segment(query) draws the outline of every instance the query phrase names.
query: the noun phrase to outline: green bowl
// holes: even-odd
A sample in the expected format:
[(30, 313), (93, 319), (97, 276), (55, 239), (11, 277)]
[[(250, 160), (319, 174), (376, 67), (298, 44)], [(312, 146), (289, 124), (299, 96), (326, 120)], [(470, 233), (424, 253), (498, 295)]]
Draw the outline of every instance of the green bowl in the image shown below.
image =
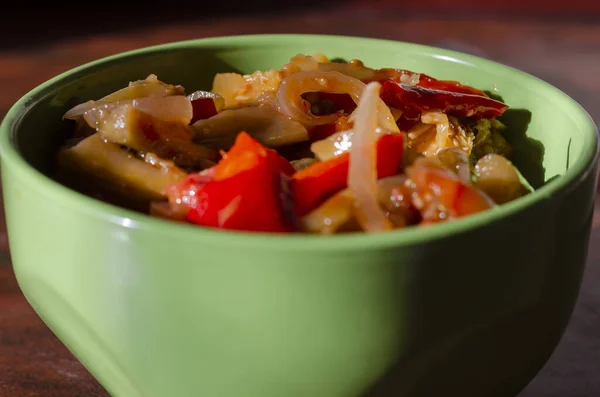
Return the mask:
[[(13, 105), (1, 127), (0, 144), (5, 210), (14, 269), (22, 291), (39, 316), (114, 397), (285, 397), (510, 396), (522, 389), (545, 363), (560, 339), (577, 298), (587, 253), (597, 179), (598, 134), (589, 116), (574, 100), (541, 80), (494, 62), (446, 50), (407, 43), (351, 37), (300, 35), (262, 35), (204, 39), (163, 45), (112, 56), (71, 70), (37, 87)], [(216, 72), (279, 68), (293, 55), (322, 51), (331, 57), (360, 58), (370, 66), (406, 68), (496, 91), (512, 107), (505, 117), (509, 139), (516, 147), (516, 161), (537, 192), (490, 211), (434, 227), (405, 229), (378, 235), (355, 234), (324, 237), (305, 235), (268, 235), (212, 230), (161, 220), (106, 204), (66, 188), (48, 177), (53, 154), (67, 132), (60, 118), (76, 96), (81, 100), (97, 98), (152, 73), (166, 81), (184, 85), (189, 91), (209, 87)]]

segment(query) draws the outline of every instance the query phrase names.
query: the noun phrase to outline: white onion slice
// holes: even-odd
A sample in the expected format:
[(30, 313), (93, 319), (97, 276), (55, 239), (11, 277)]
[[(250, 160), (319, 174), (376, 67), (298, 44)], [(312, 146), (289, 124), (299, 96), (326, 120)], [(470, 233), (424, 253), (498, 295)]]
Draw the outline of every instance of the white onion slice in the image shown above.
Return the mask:
[(306, 126), (313, 126), (332, 123), (336, 121), (339, 115), (335, 114), (320, 116), (313, 115), (309, 110), (309, 106), (307, 102), (302, 99), (301, 95), (307, 92), (319, 92), (342, 93), (349, 94), (357, 104), (366, 84), (354, 78), (342, 74), (338, 72), (329, 72), (307, 71), (293, 74), (283, 80), (278, 88), (276, 101), (278, 110), (283, 114)]
[(88, 111), (92, 109), (97, 106), (96, 101), (90, 100), (89, 101), (79, 104), (69, 110), (64, 114), (63, 118), (66, 119), (74, 120), (78, 119), (84, 115)]
[[(322, 140), (314, 142), (311, 146), (311, 150), (320, 161), (324, 161), (342, 154), (350, 150), (353, 143), (353, 137), (355, 133), (355, 128), (337, 132)], [(377, 133), (400, 133), (398, 127), (390, 110), (380, 98), (375, 98), (378, 102), (378, 106), (376, 111), (378, 123), (382, 128), (377, 128)], [(356, 109), (351, 116), (351, 119), (355, 121)]]
[(355, 112), (354, 134), (352, 138), (352, 144), (349, 151), (350, 155), (348, 182), (348, 187), (354, 196), (358, 222), (366, 232), (377, 232), (391, 229), (392, 226), (379, 204), (378, 197), (377, 172), (377, 153), (376, 146), (378, 135), (378, 112), (379, 94), (381, 86), (377, 81), (368, 84), (361, 97)]
[(130, 101), (137, 98), (146, 97), (165, 97), (173, 95), (184, 95), (184, 87), (171, 85), (158, 80), (157, 76), (151, 74), (144, 80), (131, 81), (128, 86), (112, 93), (96, 101), (92, 100), (80, 104), (74, 107), (65, 113), (62, 118), (76, 120), (83, 116), (87, 112), (95, 108), (120, 102)]
[(441, 150), (437, 153), (436, 157), (447, 167), (457, 174), (461, 181), (467, 184), (471, 184), (471, 173), (468, 155), (465, 151), (459, 148), (449, 148)]

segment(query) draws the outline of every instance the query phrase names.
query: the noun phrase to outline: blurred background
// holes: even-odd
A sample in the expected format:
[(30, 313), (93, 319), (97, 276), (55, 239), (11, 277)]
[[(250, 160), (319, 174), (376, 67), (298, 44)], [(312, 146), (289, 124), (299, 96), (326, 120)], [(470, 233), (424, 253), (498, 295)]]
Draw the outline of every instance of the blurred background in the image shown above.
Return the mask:
[[(319, 33), (386, 38), (444, 47), (485, 57), (523, 70), (551, 83), (575, 98), (600, 124), (600, 0), (341, 0), (244, 0), (148, 1), (137, 4), (113, 0), (87, 2), (61, 1), (60, 5), (23, 2), (0, 8), (0, 120), (17, 99), (40, 83), (75, 66), (112, 54), (150, 45), (195, 38), (250, 33)], [(89, 397), (104, 397), (108, 396), (35, 315), (20, 293), (12, 272), (3, 215), (0, 219), (0, 396)], [(596, 210), (587, 272), (577, 307), (570, 325), (556, 353), (539, 375), (519, 397), (600, 397), (600, 261), (600, 211)]]
[(600, 117), (598, 102), (594, 102), (594, 91), (599, 89), (600, 81), (597, 76), (600, 69), (600, 2), (596, 0), (524, 0), (487, 1), (479, 0), (287, 0), (230, 0), (226, 1), (206, 0), (161, 1), (151, 0), (140, 4), (110, 0), (91, 2), (70, 1), (60, 1), (61, 6), (44, 4), (40, 6), (21, 1), (0, 12), (0, 81), (4, 90), (0, 104), (0, 112), (35, 85), (58, 73), (85, 62), (111, 54), (143, 46), (190, 38), (249, 33), (321, 33), (378, 37), (416, 42), (450, 48), (472, 53), (520, 68), (554, 84), (579, 100), (598, 121)]

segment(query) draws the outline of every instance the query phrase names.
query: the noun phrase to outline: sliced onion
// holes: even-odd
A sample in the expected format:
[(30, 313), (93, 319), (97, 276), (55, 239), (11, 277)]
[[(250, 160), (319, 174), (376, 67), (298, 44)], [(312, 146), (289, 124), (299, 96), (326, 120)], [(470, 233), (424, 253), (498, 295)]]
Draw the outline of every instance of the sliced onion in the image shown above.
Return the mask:
[(158, 119), (169, 122), (179, 122), (185, 124), (189, 124), (193, 116), (193, 110), (191, 102), (187, 97), (180, 95), (176, 96), (161, 97), (146, 97), (135, 99), (133, 101), (133, 107), (140, 111), (148, 114)]
[(108, 114), (118, 108), (127, 106), (131, 106), (132, 101), (120, 101), (111, 103), (97, 104), (93, 107), (83, 113), (83, 118), (88, 125), (93, 128), (97, 130), (101, 126), (102, 122)]
[(441, 112), (428, 112), (421, 115), (421, 122), (425, 124), (434, 124), (436, 128), (435, 140), (431, 142), (426, 149), (421, 152), (428, 157), (434, 156), (441, 150), (449, 146), (449, 136), (452, 131), (452, 129), (447, 115)]
[(92, 110), (97, 107), (107, 105), (118, 102), (129, 101), (137, 98), (148, 97), (165, 97), (173, 95), (183, 95), (184, 91), (183, 87), (170, 85), (159, 80), (156, 75), (150, 75), (144, 80), (131, 81), (128, 86), (112, 93), (96, 101), (91, 100), (76, 106), (66, 112), (63, 118), (75, 120), (81, 117), (87, 112)]
[(283, 114), (300, 123), (306, 126), (313, 126), (327, 124), (335, 122), (339, 115), (335, 114), (320, 116), (316, 116), (311, 113), (308, 104), (301, 96), (307, 92), (319, 92), (342, 93), (349, 94), (357, 104), (365, 86), (361, 81), (337, 72), (329, 72), (307, 71), (293, 74), (283, 80), (278, 88), (276, 101), (278, 110)]
[[(355, 127), (347, 130), (337, 132), (322, 140), (314, 142), (311, 146), (311, 150), (319, 160), (323, 161), (337, 156), (348, 151), (353, 144), (353, 137), (355, 133)], [(400, 133), (394, 117), (389, 107), (378, 97), (372, 100), (376, 105), (375, 117), (380, 128), (376, 130), (378, 134), (383, 132), (388, 133)], [(350, 121), (355, 122), (356, 116), (358, 111), (358, 107), (350, 117)]]
[(82, 114), (84, 119), (90, 127), (97, 129), (109, 113), (117, 109), (123, 108), (125, 106), (132, 106), (136, 109), (163, 121), (187, 124), (191, 121), (193, 110), (191, 103), (185, 96), (177, 95), (179, 96), (159, 97), (146, 97), (130, 100), (124, 100), (115, 102), (107, 103), (96, 102), (90, 109), (86, 109)]
[(151, 74), (144, 80), (131, 81), (128, 86), (106, 96), (101, 99), (100, 101), (105, 103), (125, 100), (129, 100), (144, 97), (164, 97), (174, 95), (184, 95), (184, 88), (178, 85), (176, 86), (158, 80), (156, 75)]
[(296, 56), (292, 57), (289, 63), (283, 66), (281, 71), (284, 76), (288, 76), (292, 74), (304, 71), (314, 71), (318, 70), (318, 62), (314, 57), (302, 54), (297, 54)]
[(75, 120), (78, 119), (83, 116), (85, 112), (92, 109), (95, 106), (96, 102), (92, 100), (85, 102), (77, 105), (66, 112), (63, 117), (65, 119)]
[(318, 66), (318, 70), (322, 72), (330, 72), (335, 71), (362, 81), (366, 83), (373, 81), (380, 81), (390, 79), (401, 82), (403, 84), (411, 86), (417, 85), (420, 80), (420, 75), (403, 70), (387, 68), (377, 70), (365, 66), (361, 63), (320, 63)]
[(459, 148), (447, 148), (449, 149), (444, 149), (438, 152), (436, 157), (447, 167), (456, 173), (461, 181), (467, 184), (471, 184), (471, 173), (469, 161), (467, 153), (463, 150)]
[[(355, 133), (355, 127), (347, 130), (337, 132), (322, 140), (312, 143), (311, 150), (319, 160), (324, 161), (342, 154), (348, 151), (353, 144), (353, 137)], [(378, 120), (378, 124), (382, 127), (376, 129), (377, 133), (400, 133), (400, 132), (389, 109), (381, 99), (377, 98), (378, 106), (376, 113)], [(355, 120), (356, 110), (351, 116), (351, 120)]]
[(377, 232), (391, 229), (392, 226), (378, 202), (377, 167), (377, 158), (376, 145), (378, 134), (377, 130), (379, 93), (381, 86), (377, 81), (368, 84), (358, 104), (355, 114), (354, 133), (350, 150), (350, 160), (348, 178), (348, 187), (354, 196), (358, 222), (366, 232)]

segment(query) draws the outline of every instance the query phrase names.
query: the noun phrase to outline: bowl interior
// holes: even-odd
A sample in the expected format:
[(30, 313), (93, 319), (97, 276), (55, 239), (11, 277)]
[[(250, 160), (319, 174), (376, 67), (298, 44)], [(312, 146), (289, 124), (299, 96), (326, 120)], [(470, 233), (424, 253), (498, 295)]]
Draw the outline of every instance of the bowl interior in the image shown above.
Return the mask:
[[(287, 35), (257, 35), (207, 39), (157, 46), (111, 57), (85, 65), (59, 76), (37, 88), (21, 100), (10, 112), (5, 124), (11, 148), (2, 152), (16, 148), (27, 162), (43, 173), (50, 174), (54, 154), (68, 132), (69, 124), (62, 121), (62, 116), (67, 109), (80, 102), (98, 98), (125, 86), (129, 81), (143, 79), (153, 73), (164, 81), (185, 86), (187, 93), (199, 89), (210, 90), (215, 73), (230, 71), (244, 73), (282, 67), (294, 54), (322, 52), (331, 58), (360, 59), (373, 68), (388, 67), (401, 68), (425, 73), (441, 79), (450, 79), (474, 86), (500, 96), (511, 107), (501, 119), (507, 127), (506, 137), (516, 150), (514, 161), (533, 188), (545, 187), (541, 191), (503, 207), (517, 211), (520, 202), (531, 204), (537, 199), (567, 185), (590, 165), (596, 153), (597, 143), (595, 128), (589, 117), (576, 102), (552, 86), (529, 75), (496, 63), (472, 56), (425, 46), (380, 40), (331, 36)], [(553, 186), (556, 177), (567, 173), (567, 178), (559, 178)], [(496, 214), (502, 215), (503, 208)]]

